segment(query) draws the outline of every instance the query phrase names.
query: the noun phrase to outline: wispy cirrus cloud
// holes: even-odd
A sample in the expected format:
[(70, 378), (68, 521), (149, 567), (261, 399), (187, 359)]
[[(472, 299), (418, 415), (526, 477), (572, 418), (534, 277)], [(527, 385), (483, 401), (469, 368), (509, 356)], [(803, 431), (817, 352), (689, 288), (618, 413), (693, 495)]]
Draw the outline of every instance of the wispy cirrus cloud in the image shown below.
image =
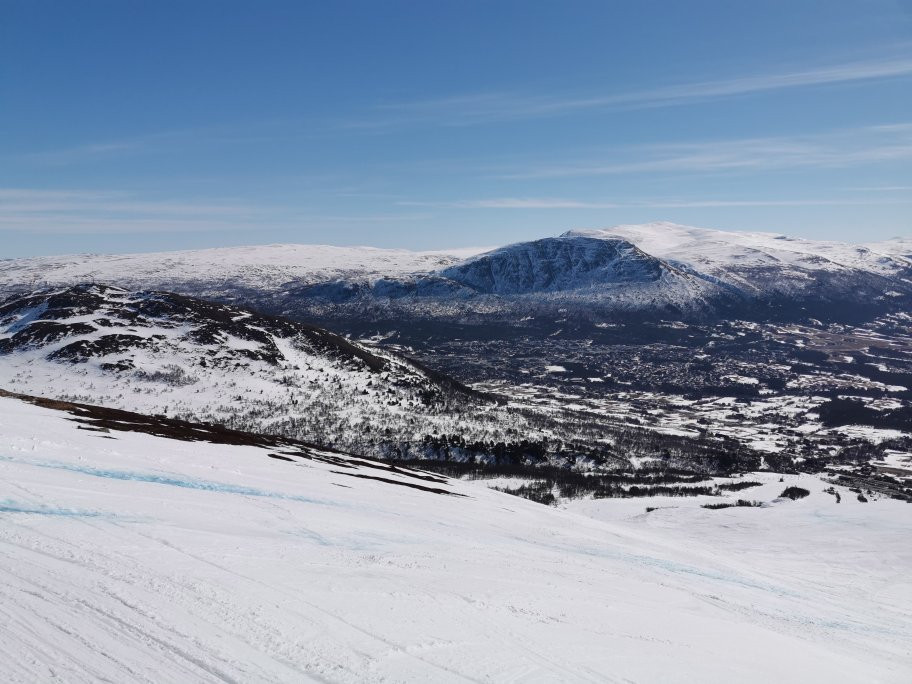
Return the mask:
[[(882, 200), (869, 199), (824, 198), (818, 199), (649, 199), (637, 201), (617, 202), (597, 202), (560, 198), (488, 198), (484, 199), (456, 200), (434, 202), (416, 201), (402, 201), (399, 205), (460, 209), (577, 209), (584, 210), (650, 208), (658, 209), (667, 208), (714, 208), (737, 207), (783, 207), (818, 206), (880, 205), (886, 203)], [(908, 199), (886, 200), (887, 204), (912, 204), (912, 198)]]
[(912, 76), (912, 57), (904, 56), (876, 60), (856, 61), (808, 69), (800, 69), (714, 80), (696, 81), (640, 90), (577, 95), (543, 95), (514, 92), (488, 92), (461, 94), (447, 97), (376, 105), (372, 116), (343, 124), (347, 128), (380, 129), (412, 124), (428, 124), (448, 126), (461, 126), (515, 120), (553, 117), (591, 110), (634, 109), (676, 106), (702, 101), (798, 88), (851, 83)]
[(281, 123), (273, 118), (247, 124), (214, 124), (207, 126), (156, 131), (101, 141), (96, 140), (58, 147), (29, 151), (6, 156), (3, 161), (40, 166), (55, 167), (109, 160), (132, 155), (158, 153), (174, 149), (185, 150), (188, 145), (251, 145), (303, 137), (307, 135), (298, 131), (283, 130)]
[(125, 156), (146, 153), (160, 150), (164, 145), (198, 137), (206, 129), (160, 131), (102, 141), (97, 140), (62, 146), (35, 150), (6, 156), (3, 161), (40, 166), (53, 167), (114, 159)]
[(40, 165), (53, 166), (62, 166), (78, 162), (115, 157), (121, 154), (141, 150), (145, 144), (139, 140), (99, 143), (94, 143), (78, 145), (52, 150), (48, 150), (26, 153), (19, 156), (17, 160)]
[(235, 204), (178, 202), (170, 201), (145, 201), (132, 198), (129, 194), (120, 192), (78, 191), (68, 191), (0, 188), (0, 213), (7, 215), (70, 213), (102, 215), (109, 214), (194, 215), (225, 215), (229, 216), (250, 215), (254, 210), (250, 207)]
[(869, 126), (803, 136), (750, 138), (726, 140), (712, 140), (610, 149), (601, 154), (602, 158), (535, 164), (527, 163), (521, 168), (496, 174), (501, 179), (538, 179), (649, 173), (676, 173), (742, 171), (764, 171), (797, 168), (839, 168), (912, 159), (912, 126), (904, 124)]
[(232, 203), (206, 202), (197, 203), (183, 201), (142, 199), (125, 192), (88, 190), (52, 190), (25, 188), (0, 188), (0, 232), (27, 232), (51, 234), (95, 233), (175, 232), (221, 230), (247, 227), (262, 212), (255, 208)]
[(912, 192), (912, 185), (885, 185), (881, 186), (869, 186), (851, 187), (845, 189), (847, 190), (857, 192)]
[(300, 207), (279, 205), (264, 206), (217, 201), (202, 202), (142, 199), (128, 192), (62, 189), (0, 188), (0, 233), (26, 233), (56, 235), (124, 234), (229, 231), (260, 231), (268, 229), (296, 229), (365, 224), (394, 224), (431, 218), (427, 212), (395, 212), (342, 215), (335, 214), (319, 215), (303, 211)]
[(568, 199), (550, 198), (521, 198), (507, 197), (501, 198), (444, 201), (401, 201), (396, 203), (401, 206), (445, 208), (489, 209), (595, 209), (616, 208), (623, 205), (612, 203), (594, 203)]

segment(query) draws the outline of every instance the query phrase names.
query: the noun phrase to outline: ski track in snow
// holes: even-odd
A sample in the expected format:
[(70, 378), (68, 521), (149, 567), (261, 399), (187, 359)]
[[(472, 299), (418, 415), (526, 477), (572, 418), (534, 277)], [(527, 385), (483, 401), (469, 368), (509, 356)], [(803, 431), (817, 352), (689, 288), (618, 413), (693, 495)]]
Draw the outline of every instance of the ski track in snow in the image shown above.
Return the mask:
[[(268, 458), (269, 449), (180, 441), (117, 430), (109, 438), (78, 428), (65, 414), (0, 397), (0, 679), (6, 682), (271, 682), (454, 681), (907, 682), (912, 672), (912, 556), (909, 505), (894, 501), (836, 505), (819, 482), (805, 501), (775, 503), (768, 508), (709, 510), (693, 507), (642, 514), (643, 502), (580, 501), (561, 511), (490, 490), (477, 482), (452, 481), (445, 486), (466, 497), (445, 496), (336, 473), (333, 465), (312, 461), (295, 464)], [(772, 492), (785, 485), (771, 479), (759, 489)]]

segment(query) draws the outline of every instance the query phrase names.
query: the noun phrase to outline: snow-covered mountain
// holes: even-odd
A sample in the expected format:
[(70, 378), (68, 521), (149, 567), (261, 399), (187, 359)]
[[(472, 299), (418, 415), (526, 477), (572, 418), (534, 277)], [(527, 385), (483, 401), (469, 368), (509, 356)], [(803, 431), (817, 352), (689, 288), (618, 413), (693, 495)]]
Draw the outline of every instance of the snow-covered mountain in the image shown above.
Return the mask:
[(531, 242), (513, 245), (475, 256), (441, 271), (440, 275), (463, 285), (478, 293), (508, 295), (574, 290), (611, 284), (632, 284), (653, 283), (672, 271), (662, 262), (620, 239), (610, 240), (548, 238)]
[(629, 240), (650, 254), (695, 272), (709, 276), (745, 292), (768, 298), (773, 294), (800, 295), (827, 286), (849, 290), (861, 287), (881, 288), (894, 279), (907, 289), (912, 262), (904, 253), (909, 242), (901, 239), (864, 245), (858, 245), (828, 241), (814, 241), (770, 233), (728, 232), (663, 223), (641, 225), (624, 225), (602, 230), (577, 230), (568, 232), (567, 236), (582, 236), (614, 240), (619, 238)]
[(907, 241), (898, 239), (864, 245), (859, 245), (830, 241), (815, 241), (771, 233), (729, 232), (686, 226), (665, 222), (637, 225), (621, 225), (606, 229), (568, 231), (567, 235), (629, 240), (648, 253), (673, 262), (684, 263), (697, 270), (708, 270), (726, 267), (752, 267), (784, 264), (798, 268), (838, 270), (842, 268), (851, 268), (889, 275), (908, 265), (901, 260), (902, 247)]
[(479, 323), (499, 323), (539, 318), (553, 320), (567, 316), (597, 320), (620, 315), (669, 314), (673, 316), (706, 314), (731, 295), (716, 285), (643, 252), (627, 240), (594, 238), (582, 236), (562, 236), (511, 245), (477, 255), (443, 269), (423, 274), (369, 280), (347, 279), (288, 289), (278, 301), (285, 311), (298, 315), (343, 323), (367, 313), (370, 318), (389, 321), (417, 319)]
[(341, 279), (370, 281), (385, 277), (397, 277), (415, 273), (424, 273), (451, 265), (482, 250), (471, 249), (424, 252), (366, 247), (345, 247), (321, 245), (278, 244), (271, 245), (118, 255), (102, 255), (94, 254), (0, 260), (0, 291), (17, 288), (32, 290), (47, 286), (69, 285), (90, 282), (113, 284), (130, 289), (161, 289), (200, 294), (209, 289), (249, 290), (271, 292), (290, 284), (322, 283)]
[(386, 350), (369, 348), (318, 328), (233, 307), (158, 291), (133, 292), (100, 285), (83, 285), (14, 297), (0, 304), (0, 387), (27, 393), (79, 400), (154, 414), (167, 414), (287, 435), (366, 453), (395, 452), (401, 443), (418, 444), (430, 433), (446, 434), (458, 420), (462, 431), (479, 438), (504, 438), (511, 422), (499, 415), (497, 422), (481, 409), (493, 403), (453, 381)]
[(0, 261), (0, 292), (28, 291), (39, 285), (68, 285), (92, 280), (135, 289), (161, 289), (250, 305), (272, 312), (347, 326), (373, 321), (422, 320), (509, 324), (520, 320), (568, 318), (597, 323), (621, 316), (676, 318), (731, 316), (759, 319), (767, 317), (862, 317), (908, 307), (912, 297), (912, 239), (900, 239), (864, 245), (804, 240), (775, 234), (726, 232), (661, 223), (569, 232), (561, 236), (510, 245), (491, 251), (422, 253), (393, 250), (296, 245), (238, 248), (124, 256), (81, 256)]
[(372, 282), (344, 279), (289, 290), (280, 305), (297, 314), (344, 321), (353, 318), (358, 311), (368, 311), (377, 318), (422, 318), (482, 323), (561, 318), (596, 323), (627, 315), (657, 318), (705, 318), (710, 317), (855, 319), (912, 306), (912, 260), (908, 256), (910, 241), (901, 239), (866, 245), (812, 241), (771, 234), (721, 232), (662, 223), (604, 229), (571, 231), (559, 237), (515, 244), (477, 255), (427, 275), (386, 278)]
[(450, 479), (325, 451), (133, 415), (0, 395), (0, 640), (8, 657), (0, 658), (0, 680), (7, 682), (382, 682), (423, 681), (907, 682), (910, 669), (910, 518), (900, 501), (838, 504), (818, 480), (800, 481), (814, 492), (802, 501), (774, 500), (761, 508), (664, 508), (611, 521), (596, 519), (610, 502), (584, 501), (591, 518), (492, 491), (479, 482)]

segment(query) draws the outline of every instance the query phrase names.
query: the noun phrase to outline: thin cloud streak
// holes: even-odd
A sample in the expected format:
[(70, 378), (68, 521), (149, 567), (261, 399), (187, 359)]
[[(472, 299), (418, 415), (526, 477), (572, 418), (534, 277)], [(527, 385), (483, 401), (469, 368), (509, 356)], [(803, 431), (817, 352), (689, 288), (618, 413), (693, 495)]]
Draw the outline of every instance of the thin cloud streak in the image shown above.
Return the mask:
[(39, 166), (55, 167), (116, 158), (131, 155), (162, 152), (170, 146), (190, 144), (251, 144), (289, 140), (295, 138), (311, 137), (298, 131), (294, 132), (264, 134), (264, 131), (274, 131), (278, 123), (274, 118), (250, 124), (214, 124), (210, 126), (167, 130), (113, 140), (89, 142), (56, 149), (43, 150), (7, 155), (2, 160)]
[(617, 208), (623, 206), (615, 203), (594, 203), (563, 199), (537, 198), (495, 198), (491, 199), (461, 200), (446, 202), (407, 201), (396, 202), (401, 206), (482, 209), (490, 208), (497, 209), (594, 209)]
[(0, 216), (0, 233), (27, 233), (47, 235), (118, 235), (150, 233), (233, 231), (249, 230), (253, 228), (263, 228), (263, 224), (235, 223), (224, 221), (129, 217), (125, 218), (107, 218), (66, 216), (58, 217), (36, 216), (14, 216)]
[(884, 192), (907, 191), (912, 191), (912, 185), (894, 185), (890, 186), (877, 186), (855, 187), (846, 188), (846, 190), (857, 192)]
[[(813, 136), (795, 137), (756, 138), (685, 143), (612, 150), (605, 154), (619, 160), (606, 163), (593, 161), (546, 165), (500, 174), (495, 177), (509, 180), (575, 177), (621, 174), (738, 171), (762, 171), (812, 167), (821, 168), (835, 168), (912, 159), (912, 129), (900, 124), (893, 126), (879, 126), (831, 132)], [(624, 155), (638, 157), (633, 159), (623, 159)]]
[(435, 99), (376, 105), (374, 118), (345, 123), (342, 127), (356, 129), (379, 129), (420, 123), (450, 126), (462, 126), (524, 119), (545, 118), (589, 110), (631, 109), (677, 106), (695, 102), (796, 88), (850, 83), (912, 76), (912, 57), (851, 62), (820, 68), (687, 83), (630, 92), (578, 97), (568, 96), (555, 97), (506, 92), (474, 93)]
[(258, 219), (269, 220), (269, 213), (259, 208), (232, 204), (207, 202), (203, 203), (139, 200), (126, 193), (114, 191), (76, 190), (52, 190), (25, 188), (0, 188), (0, 232), (26, 232), (42, 234), (124, 234), (146, 232), (190, 232), (250, 229)]
[(788, 199), (774, 200), (748, 199), (726, 200), (713, 199), (705, 200), (648, 200), (632, 202), (591, 202), (554, 198), (495, 198), (491, 199), (462, 200), (438, 202), (399, 202), (405, 206), (422, 206), (440, 208), (467, 209), (573, 209), (591, 210), (597, 209), (666, 208), (714, 208), (739, 207), (837, 206), (899, 204), (912, 204), (912, 199), (886, 201), (874, 199)]
[(52, 190), (23, 188), (0, 188), (0, 233), (67, 234), (112, 234), (238, 231), (317, 228), (329, 224), (335, 225), (384, 224), (433, 219), (429, 213), (394, 213), (344, 216), (340, 215), (315, 216), (300, 214), (300, 208), (281, 206), (252, 206), (210, 202), (202, 203), (138, 200), (126, 193), (114, 191)]
[(21, 188), (0, 188), (0, 216), (39, 214), (53, 214), (59, 212), (100, 215), (121, 213), (126, 214), (220, 215), (236, 216), (255, 213), (261, 209), (249, 206), (221, 203), (198, 203), (133, 200), (128, 193), (113, 191), (52, 190)]
[(125, 141), (121, 142), (99, 143), (80, 145), (58, 150), (28, 153), (21, 155), (20, 160), (50, 166), (62, 166), (76, 162), (100, 158), (106, 158), (127, 152), (136, 151), (142, 148), (142, 144), (138, 141)]

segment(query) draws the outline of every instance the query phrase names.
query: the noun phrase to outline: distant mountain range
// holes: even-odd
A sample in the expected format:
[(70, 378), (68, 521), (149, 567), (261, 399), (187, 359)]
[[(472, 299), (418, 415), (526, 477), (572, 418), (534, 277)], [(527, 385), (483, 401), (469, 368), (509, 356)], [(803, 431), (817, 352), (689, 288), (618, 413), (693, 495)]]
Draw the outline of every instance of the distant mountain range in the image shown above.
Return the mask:
[(254, 306), (260, 310), (337, 325), (346, 330), (378, 323), (396, 324), (408, 320), (471, 324), (526, 325), (563, 319), (577, 325), (599, 324), (619, 318), (704, 319), (718, 318), (854, 320), (912, 307), (912, 237), (864, 245), (805, 240), (775, 234), (726, 232), (662, 223), (575, 231), (555, 237), (510, 245), (489, 251), (414, 252), (356, 247), (280, 245), (117, 256), (86, 255), (0, 261), (0, 292), (11, 293), (90, 281), (137, 289), (161, 289)]

